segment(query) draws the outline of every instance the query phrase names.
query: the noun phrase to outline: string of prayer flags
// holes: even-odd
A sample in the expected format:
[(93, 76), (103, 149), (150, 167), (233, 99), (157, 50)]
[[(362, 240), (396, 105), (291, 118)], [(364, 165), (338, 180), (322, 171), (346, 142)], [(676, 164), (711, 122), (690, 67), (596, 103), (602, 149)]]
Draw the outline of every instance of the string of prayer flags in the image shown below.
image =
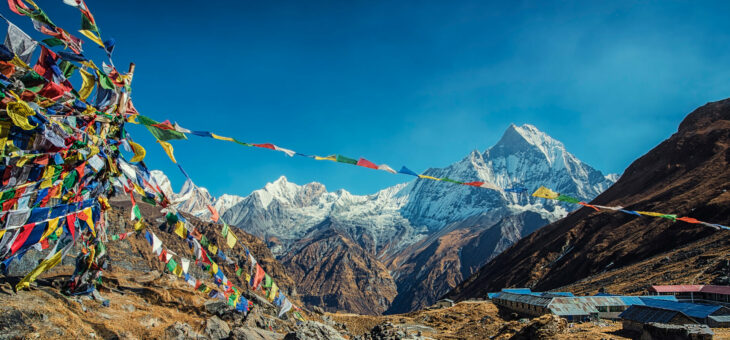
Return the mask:
[(592, 205), (581, 201), (575, 198), (555, 192), (541, 185), (531, 196), (555, 200), (570, 203), (577, 204), (591, 208), (597, 211), (617, 211), (632, 215), (656, 217), (668, 219), (674, 222), (681, 221), (692, 224), (699, 224), (718, 229), (730, 230), (730, 227), (700, 221), (694, 218), (686, 217), (676, 217), (679, 215), (654, 212), (625, 210), (621, 207), (610, 207), (599, 205)]

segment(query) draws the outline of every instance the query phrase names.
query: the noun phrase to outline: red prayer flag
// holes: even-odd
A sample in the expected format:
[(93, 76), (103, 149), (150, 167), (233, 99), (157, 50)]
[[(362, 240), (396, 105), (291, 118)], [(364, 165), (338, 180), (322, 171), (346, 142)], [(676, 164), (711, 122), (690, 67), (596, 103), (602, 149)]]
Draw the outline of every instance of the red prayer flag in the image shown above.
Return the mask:
[(66, 217), (66, 219), (67, 225), (70, 233), (71, 233), (73, 239), (75, 240), (75, 224), (76, 218), (75, 214), (71, 214)]
[(255, 273), (253, 285), (252, 285), (254, 290), (257, 290), (259, 286), (264, 278), (265, 274), (265, 272), (261, 266), (257, 263), (256, 266), (256, 273)]
[(20, 232), (11, 246), (11, 255), (16, 253), (23, 245), (33, 230), (35, 226), (35, 223), (31, 223), (23, 226), (21, 232)]
[(215, 208), (209, 204), (207, 206), (208, 209), (211, 213), (211, 218), (214, 222), (218, 222), (219, 216), (219, 215)]
[(686, 217), (680, 217), (675, 219), (681, 221), (694, 224), (698, 224), (702, 222), (694, 218)]
[(584, 202), (578, 202), (578, 204), (591, 208), (597, 211), (601, 211), (598, 208), (592, 205), (588, 204)]
[(266, 143), (262, 144), (251, 144), (257, 147), (265, 148), (269, 149), (276, 150), (276, 149), (275, 145), (269, 143)]
[(465, 183), (462, 184), (472, 186), (478, 187), (481, 187), (484, 183), (485, 182), (469, 182)]
[(17, 9), (19, 8), (23, 9), (29, 12), (31, 11), (24, 3), (23, 1), (17, 0), (8, 0), (8, 2), (10, 10), (19, 15), (25, 16), (26, 15), (22, 13)]
[(356, 164), (356, 165), (377, 170), (378, 168), (378, 166), (370, 161), (367, 160), (363, 158), (360, 158)]

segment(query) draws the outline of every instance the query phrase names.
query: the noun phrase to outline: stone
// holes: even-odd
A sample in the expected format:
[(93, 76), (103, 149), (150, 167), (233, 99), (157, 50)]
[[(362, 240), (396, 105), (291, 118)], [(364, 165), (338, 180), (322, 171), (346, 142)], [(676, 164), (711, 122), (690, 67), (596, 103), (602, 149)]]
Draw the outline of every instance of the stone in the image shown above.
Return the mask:
[(283, 340), (345, 340), (340, 333), (330, 326), (314, 321), (306, 321), (299, 325), (299, 326), (295, 332), (288, 333)]
[(547, 314), (532, 320), (511, 338), (514, 340), (534, 340), (553, 339), (559, 334), (565, 333), (568, 325), (566, 320), (555, 315)]
[(207, 319), (206, 322), (205, 333), (208, 338), (215, 340), (225, 339), (229, 337), (231, 332), (230, 328), (227, 323), (216, 316)]
[(207, 300), (204, 304), (205, 309), (208, 313), (220, 316), (235, 311), (234, 307), (228, 305), (226, 301), (224, 301), (217, 299)]
[(231, 339), (242, 340), (280, 340), (284, 338), (284, 335), (262, 329), (245, 327), (237, 327), (232, 331), (231, 335)]
[(175, 340), (190, 340), (205, 339), (205, 337), (195, 332), (191, 326), (186, 323), (176, 322), (165, 330), (165, 338)]

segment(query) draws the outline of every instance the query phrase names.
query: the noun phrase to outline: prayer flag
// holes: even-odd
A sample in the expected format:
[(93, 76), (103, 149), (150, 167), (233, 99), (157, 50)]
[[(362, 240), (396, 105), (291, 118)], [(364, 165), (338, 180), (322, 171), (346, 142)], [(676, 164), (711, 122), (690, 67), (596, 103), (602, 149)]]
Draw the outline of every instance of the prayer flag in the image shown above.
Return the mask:
[(167, 142), (159, 140), (157, 142), (161, 145), (168, 156), (172, 161), (173, 163), (177, 163), (173, 153), (173, 148), (171, 144)]
[(235, 244), (236, 244), (237, 240), (236, 236), (231, 232), (229, 232), (226, 238), (227, 244), (229, 248), (234, 248)]
[(560, 195), (557, 193), (543, 186), (542, 186), (536, 190), (532, 195), (532, 196), (537, 197), (549, 199), (557, 199)]
[(378, 169), (378, 166), (375, 164), (363, 158), (360, 158), (357, 163), (356, 165), (368, 168), (374, 169)]
[(219, 217), (218, 213), (214, 207), (212, 205), (208, 204), (207, 207), (208, 209), (211, 213), (211, 218), (214, 222), (218, 222)]
[(145, 157), (146, 153), (145, 149), (140, 145), (134, 142), (130, 141), (129, 140), (129, 145), (130, 145), (134, 153), (134, 157), (129, 161), (133, 163), (134, 163), (142, 161)]

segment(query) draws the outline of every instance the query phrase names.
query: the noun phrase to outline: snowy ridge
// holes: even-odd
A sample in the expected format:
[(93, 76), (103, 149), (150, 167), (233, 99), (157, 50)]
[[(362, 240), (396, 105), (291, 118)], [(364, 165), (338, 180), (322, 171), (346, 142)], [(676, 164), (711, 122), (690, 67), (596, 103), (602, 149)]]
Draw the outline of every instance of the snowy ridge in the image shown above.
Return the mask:
[[(588, 201), (606, 189), (617, 179), (618, 175), (605, 175), (579, 160), (565, 149), (564, 145), (530, 124), (520, 126), (510, 125), (498, 143), (482, 153), (475, 150), (462, 160), (444, 168), (428, 169), (425, 174), (436, 177), (447, 177), (457, 180), (484, 181), (494, 189), (477, 188), (436, 181), (419, 179), (387, 188), (370, 195), (353, 195), (344, 189), (329, 193), (321, 183), (296, 184), (290, 182), (283, 176), (246, 196), (224, 195), (214, 200), (205, 188), (192, 188), (187, 182), (179, 194), (172, 194), (180, 202), (179, 209), (204, 217), (210, 215), (205, 206), (211, 202), (226, 221), (266, 240), (277, 240), (271, 250), (280, 257), (289, 244), (305, 236), (326, 219), (330, 219), (351, 238), (376, 254), (395, 253), (449, 224), (488, 212), (504, 217), (530, 211), (535, 212), (551, 221), (559, 219), (576, 207), (532, 197), (528, 194), (542, 184), (563, 193)], [(164, 191), (170, 190), (169, 180), (159, 171), (153, 171), (153, 177)], [(504, 192), (502, 188), (511, 188), (516, 186), (527, 188), (527, 193)]]

